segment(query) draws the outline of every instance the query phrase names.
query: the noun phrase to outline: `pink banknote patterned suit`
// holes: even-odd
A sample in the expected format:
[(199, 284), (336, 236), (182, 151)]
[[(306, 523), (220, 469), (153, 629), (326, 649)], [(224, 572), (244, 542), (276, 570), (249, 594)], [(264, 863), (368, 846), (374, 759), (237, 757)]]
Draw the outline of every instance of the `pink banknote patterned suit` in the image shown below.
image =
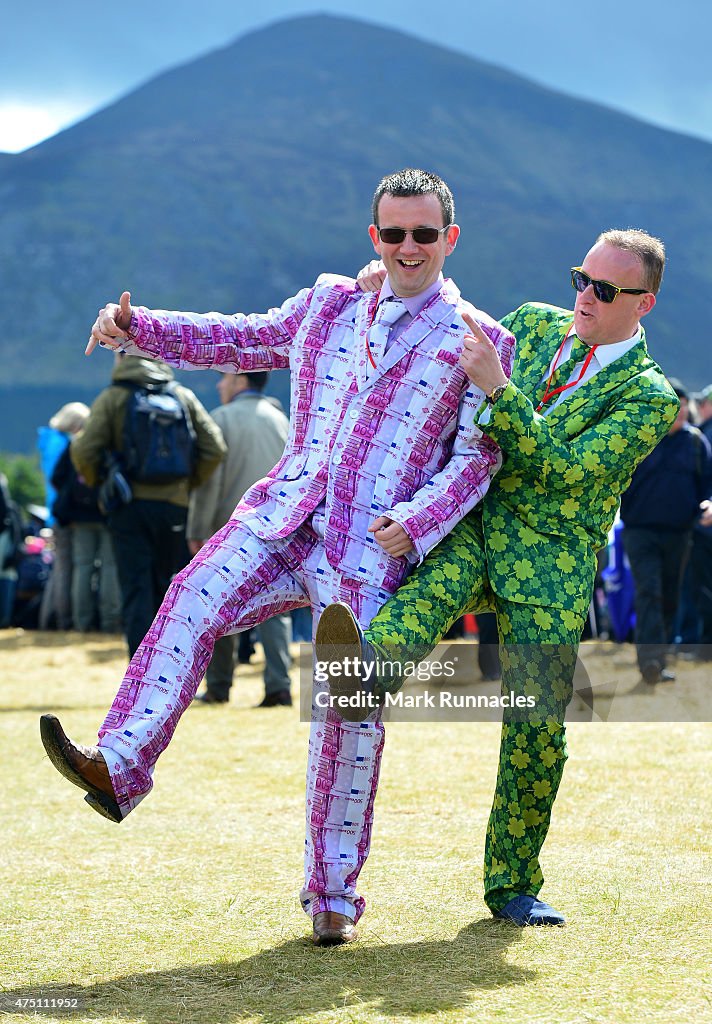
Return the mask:
[[(474, 424), (483, 397), (458, 364), (464, 332), (463, 311), (475, 317), (496, 346), (506, 373), (510, 372), (514, 340), (499, 324), (461, 299), (456, 286), (448, 280), (393, 343), (369, 376), (366, 338), (378, 297), (364, 294), (352, 280), (324, 274), (314, 286), (265, 314), (189, 314), (135, 309), (125, 351), (155, 356), (175, 367), (242, 372), (288, 368), (291, 372), (291, 424), (284, 456), (270, 474), (247, 492), (230, 520), (174, 580), (147, 637), (134, 656), (99, 736), (121, 807), (126, 814), (151, 789), (153, 766), (195, 693), (219, 636), (249, 627), (277, 613), (310, 603), (317, 617), (327, 602), (346, 601), (364, 626), (409, 572), (483, 496), (501, 461), (499, 450)], [(308, 914), (330, 909), (358, 919), (365, 905), (354, 886), (368, 853), (384, 726), (376, 719), (355, 725), (314, 706), (307, 773), (307, 827), (303, 905)], [(401, 524), (415, 547), (409, 557), (390, 558), (367, 531), (368, 524), (381, 514)]]

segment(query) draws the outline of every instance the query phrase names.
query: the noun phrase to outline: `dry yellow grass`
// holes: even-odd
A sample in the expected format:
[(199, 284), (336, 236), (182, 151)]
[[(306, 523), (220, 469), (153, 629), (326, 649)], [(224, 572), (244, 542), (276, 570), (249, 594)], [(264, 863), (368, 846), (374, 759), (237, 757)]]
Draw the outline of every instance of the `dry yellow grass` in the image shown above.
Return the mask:
[[(303, 834), (302, 807), (307, 728), (294, 709), (251, 710), (261, 695), (260, 666), (243, 671), (229, 707), (190, 709), (156, 771), (156, 791), (119, 827), (95, 815), (48, 763), (38, 736), (38, 714), (54, 710), (74, 739), (91, 743), (124, 667), (123, 644), (109, 638), (3, 632), (0, 636), (2, 830), (0, 976), (5, 999), (71, 995), (82, 998), (85, 1009), (45, 1019), (156, 1024), (191, 1021), (207, 1024), (380, 1024), (386, 1022), (549, 1024), (664, 1024), (711, 1021), (709, 908), (711, 727), (707, 724), (574, 723), (570, 727), (570, 758), (544, 855), (545, 897), (568, 914), (567, 929), (519, 929), (491, 919), (481, 901), (482, 843), (496, 769), (498, 727), (490, 723), (391, 724), (385, 753), (371, 856), (360, 881), (369, 904), (356, 946), (320, 951), (307, 944), (308, 924), (298, 905)], [(636, 682), (630, 650), (618, 653), (617, 677)], [(7, 1020), (30, 1020), (20, 1012)]]

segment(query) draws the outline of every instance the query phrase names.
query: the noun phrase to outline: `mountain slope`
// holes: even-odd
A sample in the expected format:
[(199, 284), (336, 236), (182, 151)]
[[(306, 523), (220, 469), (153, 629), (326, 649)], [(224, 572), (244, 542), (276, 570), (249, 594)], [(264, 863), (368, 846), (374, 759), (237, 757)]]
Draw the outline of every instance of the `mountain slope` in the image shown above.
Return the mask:
[(580, 261), (598, 231), (609, 226), (642, 226), (666, 239), (670, 262), (659, 305), (646, 323), (651, 349), (665, 369), (695, 386), (707, 383), (707, 362), (701, 340), (689, 326), (698, 323), (712, 270), (712, 211), (707, 199), (712, 163), (712, 145), (647, 125), (622, 114), (550, 91), (503, 70), (380, 27), (327, 15), (280, 22), (153, 80), (106, 109), (27, 152), (0, 161), (0, 300), (6, 313), (0, 344), (3, 385), (101, 387), (110, 371), (105, 355), (84, 360), (82, 349), (97, 307), (128, 286), (136, 302), (167, 308), (264, 310), (311, 282), (323, 270), (353, 274), (373, 253), (366, 234), (372, 190), (383, 173), (407, 165), (423, 166), (443, 174), (454, 190), (463, 237), (446, 268), (471, 300), (498, 316), (530, 297), (571, 304), (568, 267)]

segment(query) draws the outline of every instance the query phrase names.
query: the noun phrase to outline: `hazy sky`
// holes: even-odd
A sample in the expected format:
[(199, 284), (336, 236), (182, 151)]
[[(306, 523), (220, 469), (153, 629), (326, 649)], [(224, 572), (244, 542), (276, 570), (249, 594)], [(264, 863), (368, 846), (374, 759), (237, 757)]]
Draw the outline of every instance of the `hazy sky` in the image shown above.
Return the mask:
[(19, 152), (137, 86), (160, 71), (227, 44), (240, 35), (286, 17), (318, 12), (355, 17), (396, 28), (503, 66), (557, 89), (625, 110), (647, 120), (712, 140), (712, 77), (709, 73), (709, 41), (712, 36), (712, 4), (691, 0), (663, 4), (662, 0), (596, 0), (584, 5), (568, 0), (509, 0), (501, 3), (479, 0), (402, 0), (321, 2), (315, 8), (297, 0), (261, 0), (259, 7), (226, 0), (126, 0), (120, 5), (99, 4), (94, 0), (28, 0), (4, 6), (0, 39), (0, 150)]

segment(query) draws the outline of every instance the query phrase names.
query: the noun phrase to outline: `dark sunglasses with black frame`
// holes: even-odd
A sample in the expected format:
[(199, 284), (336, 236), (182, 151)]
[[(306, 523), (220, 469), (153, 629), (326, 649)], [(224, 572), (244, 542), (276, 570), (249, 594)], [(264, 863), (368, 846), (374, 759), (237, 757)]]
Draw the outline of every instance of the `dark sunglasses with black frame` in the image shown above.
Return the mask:
[(594, 295), (600, 301), (609, 304), (613, 302), (620, 293), (638, 295), (647, 294), (650, 289), (621, 288), (607, 281), (593, 279), (579, 267), (573, 267), (571, 271), (571, 284), (576, 291), (583, 292), (589, 285), (593, 285)]
[(422, 245), (432, 244), (436, 242), (441, 234), (449, 230), (452, 225), (447, 225), (440, 229), (433, 227), (419, 227), (412, 230), (404, 229), (396, 227), (377, 228), (379, 239), (387, 244), (401, 244), (404, 240), (407, 234), (411, 235), (415, 244)]

